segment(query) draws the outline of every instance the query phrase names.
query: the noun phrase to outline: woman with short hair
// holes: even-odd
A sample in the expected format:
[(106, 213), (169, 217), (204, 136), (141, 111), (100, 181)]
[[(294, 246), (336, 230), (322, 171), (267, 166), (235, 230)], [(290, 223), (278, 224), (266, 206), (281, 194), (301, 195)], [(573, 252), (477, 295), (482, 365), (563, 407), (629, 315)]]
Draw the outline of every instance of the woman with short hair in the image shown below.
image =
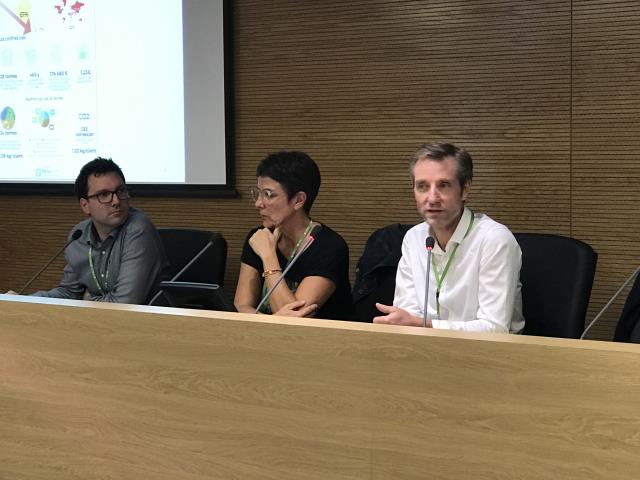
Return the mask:
[[(311, 219), (310, 211), (319, 190), (321, 180), (319, 169), (310, 156), (304, 153), (284, 151), (268, 155), (257, 166), (257, 186), (252, 188), (252, 195), (262, 220), (262, 228), (253, 229), (248, 235), (243, 248), (240, 272), (234, 302), (238, 311), (254, 313), (258, 304), (263, 303), (258, 313), (273, 313), (292, 316), (315, 316), (319, 318), (350, 319), (352, 314), (350, 286), (348, 277), (349, 261), (348, 246), (341, 236), (328, 227)], [(266, 300), (261, 302), (269, 290), (273, 287), (296, 254), (300, 256), (291, 266), (285, 277)], [(308, 249), (302, 252), (307, 243), (309, 234), (316, 226), (320, 227)]]

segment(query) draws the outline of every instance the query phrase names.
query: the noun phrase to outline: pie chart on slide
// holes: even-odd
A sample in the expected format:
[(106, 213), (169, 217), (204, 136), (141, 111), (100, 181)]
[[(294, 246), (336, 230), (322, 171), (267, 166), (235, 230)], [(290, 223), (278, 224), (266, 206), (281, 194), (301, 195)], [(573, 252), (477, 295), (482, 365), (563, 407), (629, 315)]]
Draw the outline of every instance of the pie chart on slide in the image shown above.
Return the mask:
[(49, 125), (50, 121), (50, 117), (47, 111), (43, 110), (41, 110), (38, 115), (38, 122), (42, 127), (46, 127)]
[(0, 122), (5, 130), (12, 129), (15, 124), (15, 112), (12, 108), (7, 106), (0, 113)]

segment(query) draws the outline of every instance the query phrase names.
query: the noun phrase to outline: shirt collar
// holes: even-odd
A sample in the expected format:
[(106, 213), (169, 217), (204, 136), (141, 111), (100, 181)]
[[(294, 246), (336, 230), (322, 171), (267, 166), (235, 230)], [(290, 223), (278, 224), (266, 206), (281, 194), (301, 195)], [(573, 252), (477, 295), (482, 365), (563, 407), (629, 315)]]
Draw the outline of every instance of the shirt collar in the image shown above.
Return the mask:
[[(472, 214), (471, 209), (464, 207), (463, 213), (460, 219), (452, 236), (449, 240), (447, 244), (447, 250), (450, 250), (450, 247), (455, 244), (460, 244), (464, 238), (468, 229)], [(445, 250), (441, 249), (437, 241), (435, 242), (434, 251), (441, 253), (445, 253)], [(428, 229), (429, 235), (436, 237), (431, 226), (430, 225)]]
[(118, 234), (123, 227), (129, 222), (131, 217), (134, 210), (133, 207), (131, 207), (127, 218), (124, 223), (117, 228), (111, 231), (104, 241), (100, 240), (98, 233), (93, 223), (90, 218), (87, 226), (84, 231), (82, 236), (84, 241), (89, 245), (94, 247), (98, 247), (102, 246), (109, 241), (113, 240)]
[(87, 243), (91, 246), (95, 247), (99, 247), (103, 242), (100, 238), (96, 228), (92, 221), (89, 222), (88, 236)]

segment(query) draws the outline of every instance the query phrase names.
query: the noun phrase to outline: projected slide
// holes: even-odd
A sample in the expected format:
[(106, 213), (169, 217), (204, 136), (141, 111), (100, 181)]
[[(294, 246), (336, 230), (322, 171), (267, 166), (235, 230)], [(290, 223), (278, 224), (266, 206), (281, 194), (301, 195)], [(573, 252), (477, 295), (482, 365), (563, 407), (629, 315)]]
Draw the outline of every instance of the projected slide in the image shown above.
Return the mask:
[(68, 180), (74, 178), (79, 168), (89, 156), (97, 152), (95, 133), (96, 101), (95, 56), (94, 13), (91, 2), (74, 2), (59, 0), (24, 1), (20, 0), (0, 0), (0, 96), (5, 104), (1, 105), (0, 158), (3, 162), (3, 177), (12, 180)]
[(129, 183), (173, 185), (225, 185), (226, 180), (223, 9), (223, 0), (209, 0), (205, 2), (166, 0), (0, 0), (0, 184), (24, 183), (41, 184), (73, 182), (81, 166), (97, 156), (112, 157), (123, 169)]

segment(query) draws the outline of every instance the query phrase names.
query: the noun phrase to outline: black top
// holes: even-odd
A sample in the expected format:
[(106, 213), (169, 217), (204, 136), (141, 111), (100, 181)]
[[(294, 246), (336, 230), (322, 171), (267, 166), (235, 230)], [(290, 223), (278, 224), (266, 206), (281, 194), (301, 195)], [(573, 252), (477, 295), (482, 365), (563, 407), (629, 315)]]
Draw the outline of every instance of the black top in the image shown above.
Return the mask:
[[(322, 307), (318, 309), (314, 316), (318, 318), (342, 320), (352, 320), (352, 313), (351, 290), (348, 274), (349, 264), (349, 256), (348, 247), (342, 236), (323, 224), (313, 243), (298, 259), (286, 275), (285, 281), (293, 293), (306, 276), (317, 276), (324, 277), (332, 281), (336, 287), (335, 291)], [(253, 250), (249, 244), (249, 239), (260, 228), (255, 228), (250, 231), (245, 240), (241, 257), (242, 262), (256, 269), (261, 276), (263, 270), (263, 265), (261, 259)], [(277, 249), (277, 255), (280, 266), (284, 271), (287, 264), (287, 258)]]

